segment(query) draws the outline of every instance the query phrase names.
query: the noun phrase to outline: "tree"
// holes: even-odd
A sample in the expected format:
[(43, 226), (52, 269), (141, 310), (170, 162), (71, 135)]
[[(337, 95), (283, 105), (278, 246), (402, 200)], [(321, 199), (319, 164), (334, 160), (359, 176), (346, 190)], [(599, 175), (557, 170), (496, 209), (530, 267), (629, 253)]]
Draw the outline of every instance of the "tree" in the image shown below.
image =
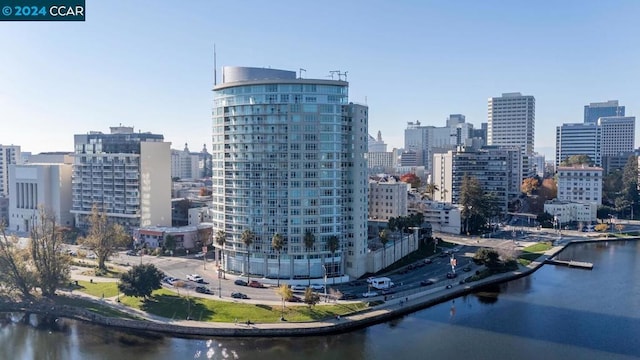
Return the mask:
[(278, 265), (278, 270), (277, 275), (278, 277), (277, 282), (277, 286), (280, 286), (279, 282), (280, 278), (280, 266), (281, 268), (280, 258), (281, 252), (284, 246), (284, 239), (281, 234), (277, 233), (272, 237), (272, 248), (276, 251), (277, 255)]
[(0, 221), (0, 284), (10, 293), (16, 289), (23, 298), (32, 298), (31, 292), (36, 285), (36, 276), (30, 263), (30, 255), (28, 251), (19, 245), (19, 238), (15, 235), (7, 236), (4, 223)]
[(583, 165), (592, 166), (593, 162), (589, 156), (584, 154), (582, 155), (572, 155), (567, 158), (561, 162), (561, 166), (570, 166)]
[(123, 293), (128, 296), (142, 297), (146, 300), (153, 291), (161, 288), (161, 280), (164, 275), (154, 264), (147, 263), (147, 264), (134, 265), (129, 271), (121, 275), (120, 281), (117, 288)]
[(320, 300), (320, 298), (318, 294), (313, 291), (314, 290), (309, 287), (308, 286), (305, 290), (304, 298), (304, 302), (311, 307), (317, 304)]
[(523, 180), (521, 187), (521, 191), (527, 194), (527, 195), (531, 195), (533, 191), (534, 191), (538, 188), (539, 184), (538, 178), (532, 177), (531, 178), (527, 178)]
[(165, 236), (163, 245), (165, 249), (170, 251), (172, 255), (175, 250), (177, 245), (176, 237), (171, 234), (169, 234)]
[(421, 181), (419, 177), (412, 173), (406, 173), (400, 177), (400, 181), (403, 182), (408, 183), (410, 184), (412, 188), (416, 188), (417, 189), (420, 185)]
[(617, 229), (620, 234), (625, 227), (624, 224), (621, 224), (619, 223), (615, 225), (616, 231)]
[(287, 300), (291, 299), (292, 295), (293, 297), (293, 292), (291, 288), (285, 283), (282, 284), (282, 285), (278, 287), (276, 291), (279, 296), (280, 294), (280, 296), (282, 300), (282, 311), (281, 320), (284, 320), (285, 302)]
[(554, 219), (553, 215), (549, 214), (548, 212), (544, 212), (544, 213), (538, 215), (536, 220), (542, 227), (547, 228), (552, 228)]
[[(479, 219), (479, 215), (485, 207), (483, 203), (484, 199), (484, 193), (477, 178), (465, 174), (462, 180), (459, 202), (462, 208), (461, 214), (462, 218), (465, 222), (464, 227), (464, 231), (468, 234), (473, 233), (478, 229)], [(482, 221), (483, 225), (486, 221)]]
[(247, 283), (251, 282), (250, 281), (250, 248), (253, 243), (255, 239), (255, 235), (251, 230), (247, 229), (246, 228), (241, 235), (241, 240), (244, 244), (246, 246), (247, 254)]
[[(328, 238), (327, 245), (332, 257), (332, 262), (335, 257), (335, 253), (339, 248), (339, 239), (336, 235), (332, 235)], [(335, 274), (333, 274), (332, 279), (334, 286), (335, 284)]]
[(226, 279), (226, 276), (224, 270), (224, 247), (226, 240), (226, 235), (225, 231), (221, 230), (218, 230), (216, 234), (216, 239), (215, 237), (216, 242), (221, 248), (219, 252), (219, 257), (222, 261), (223, 277), (224, 275)]
[(311, 276), (310, 269), (310, 253), (313, 248), (315, 241), (315, 236), (311, 231), (307, 230), (304, 235), (303, 240), (304, 246), (307, 252), (308, 272), (308, 279), (309, 283), (308, 283), (310, 286), (310, 280)]
[(54, 213), (40, 206), (38, 216), (31, 230), (30, 237), (30, 246), (31, 260), (35, 270), (36, 276), (36, 282), (43, 296), (48, 297), (54, 296), (57, 289), (68, 282), (70, 269), (70, 258), (64, 253), (62, 232), (58, 231), (55, 214)]
[(380, 240), (382, 244), (383, 248), (383, 268), (386, 268), (386, 244), (388, 243), (389, 239), (389, 232), (387, 229), (383, 229), (379, 234)]
[(79, 239), (79, 242), (90, 249), (96, 254), (98, 262), (98, 268), (102, 270), (106, 270), (106, 260), (120, 247), (126, 247), (130, 242), (130, 237), (121, 225), (109, 222), (105, 212), (99, 212), (97, 205), (94, 204), (88, 220), (89, 226), (89, 230), (88, 235), (84, 238)]

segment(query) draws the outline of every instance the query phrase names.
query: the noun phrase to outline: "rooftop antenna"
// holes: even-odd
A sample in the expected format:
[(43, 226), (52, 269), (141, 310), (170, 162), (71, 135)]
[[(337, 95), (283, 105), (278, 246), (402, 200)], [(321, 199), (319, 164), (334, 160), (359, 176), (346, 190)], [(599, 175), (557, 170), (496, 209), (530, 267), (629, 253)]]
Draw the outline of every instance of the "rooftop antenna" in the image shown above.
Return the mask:
[(334, 75), (338, 74), (337, 75), (339, 76), (340, 75), (340, 71), (339, 70), (335, 70), (333, 71), (328, 71), (330, 72), (330, 76), (332, 80), (334, 79)]
[(302, 79), (302, 72), (304, 71), (306, 74), (306, 69), (300, 68), (299, 69), (299, 78)]

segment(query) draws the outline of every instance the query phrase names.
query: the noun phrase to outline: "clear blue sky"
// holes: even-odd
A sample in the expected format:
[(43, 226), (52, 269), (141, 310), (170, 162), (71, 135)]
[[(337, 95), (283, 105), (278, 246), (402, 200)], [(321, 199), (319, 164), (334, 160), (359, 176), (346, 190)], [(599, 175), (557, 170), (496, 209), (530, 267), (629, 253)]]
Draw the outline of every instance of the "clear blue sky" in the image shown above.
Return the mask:
[(640, 1), (504, 1), (500, 0), (436, 1), (331, 1), (241, 1), (194, 0), (174, 1), (86, 0), (87, 22), (0, 22), (0, 145), (19, 144), (24, 152), (73, 151), (73, 135), (94, 130), (109, 132), (109, 126), (126, 125), (141, 131), (160, 133), (178, 150), (187, 143), (193, 152), (210, 145), (214, 42), (216, 46), (218, 68), (224, 65), (268, 67), (292, 70), (306, 69), (306, 78), (326, 78), (332, 70), (348, 71), (351, 101), (370, 105), (370, 135), (380, 130), (390, 147), (402, 147), (405, 122), (419, 120), (426, 125), (443, 126), (449, 113), (462, 113), (476, 126), (487, 121), (487, 99), (507, 91), (536, 96), (536, 149), (553, 159), (556, 126), (566, 122), (581, 122), (584, 104), (618, 98), (630, 116), (640, 111), (639, 28)]

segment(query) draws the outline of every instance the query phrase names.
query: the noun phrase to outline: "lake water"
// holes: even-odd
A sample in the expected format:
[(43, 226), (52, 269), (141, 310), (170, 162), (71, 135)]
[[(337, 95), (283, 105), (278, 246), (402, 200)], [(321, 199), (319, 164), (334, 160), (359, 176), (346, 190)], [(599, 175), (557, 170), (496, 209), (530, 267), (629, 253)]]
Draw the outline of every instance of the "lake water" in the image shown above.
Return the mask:
[(137, 359), (279, 359), (351, 359), (512, 359), (640, 359), (640, 282), (635, 280), (640, 274), (640, 242), (628, 241), (575, 245), (564, 251), (559, 258), (591, 262), (595, 265), (592, 271), (546, 265), (529, 277), (503, 284), (479, 293), (462, 297), (380, 325), (341, 335), (305, 338), (238, 338), (185, 339), (165, 337), (145, 338), (73, 321), (64, 321), (64, 331), (42, 330), (19, 324), (8, 324), (0, 327), (0, 359)]

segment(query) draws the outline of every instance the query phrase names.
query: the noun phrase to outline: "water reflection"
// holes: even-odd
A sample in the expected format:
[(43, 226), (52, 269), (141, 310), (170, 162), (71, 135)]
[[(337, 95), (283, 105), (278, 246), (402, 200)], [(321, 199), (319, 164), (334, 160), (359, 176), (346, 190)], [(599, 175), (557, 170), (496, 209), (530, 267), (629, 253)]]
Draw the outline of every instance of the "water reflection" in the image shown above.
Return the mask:
[(512, 359), (570, 358), (583, 359), (622, 359), (636, 357), (640, 352), (640, 342), (630, 341), (640, 330), (640, 283), (635, 281), (635, 274), (640, 270), (639, 247), (636, 242), (576, 246), (568, 249), (565, 254), (581, 261), (593, 262), (595, 266), (592, 271), (550, 266), (545, 266), (533, 275), (504, 284), (486, 287), (479, 291), (385, 323), (347, 334), (306, 338), (228, 338), (182, 339), (121, 332), (68, 320), (51, 323), (55, 327), (40, 331), (29, 321), (27, 325), (3, 318), (0, 327), (0, 359), (137, 359), (273, 359), (282, 360), (347, 359), (352, 360), (433, 358)]

